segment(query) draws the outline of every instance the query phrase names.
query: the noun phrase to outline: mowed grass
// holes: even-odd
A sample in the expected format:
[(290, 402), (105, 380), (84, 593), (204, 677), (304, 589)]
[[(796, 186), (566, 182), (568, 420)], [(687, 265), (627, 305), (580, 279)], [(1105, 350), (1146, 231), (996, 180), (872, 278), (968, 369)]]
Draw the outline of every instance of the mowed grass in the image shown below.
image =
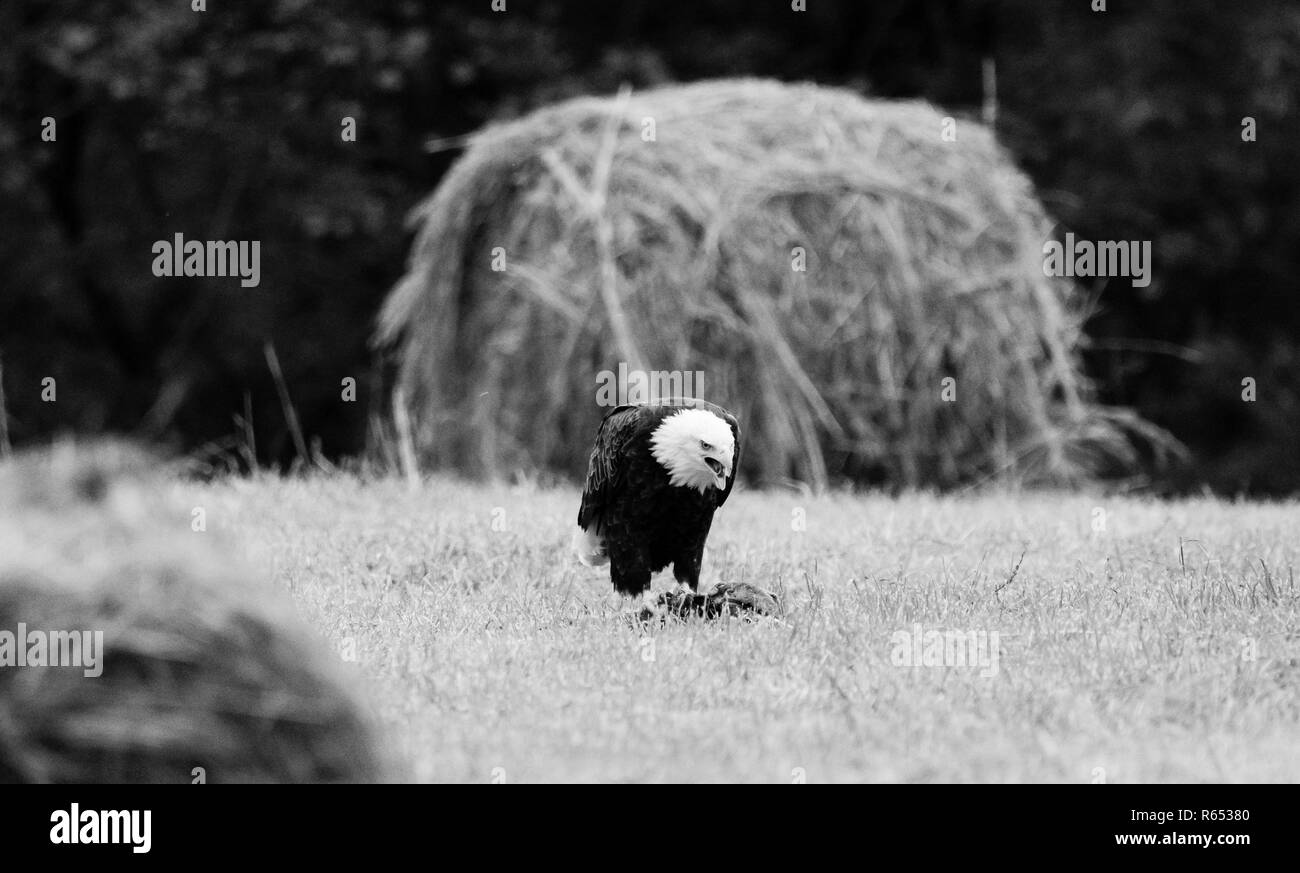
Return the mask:
[[(579, 566), (569, 550), (579, 492), (432, 479), (410, 492), (399, 482), (338, 476), (304, 480), (258, 479), (178, 486), (207, 512), (209, 530), (231, 533), (274, 586), (289, 591), (309, 621), (341, 652), (355, 652), (357, 670), (398, 761), (397, 778), (438, 781), (1055, 781), (1293, 781), (1300, 777), (1300, 628), (1295, 573), (1300, 506), (1197, 500), (1167, 503), (1144, 499), (1047, 494), (893, 498), (739, 491), (717, 515), (706, 558), (705, 580), (747, 581), (779, 592), (787, 610), (782, 620), (692, 620), (644, 630), (623, 618), (606, 572)], [(967, 666), (900, 666), (894, 662), (895, 632), (930, 629), (998, 633), (998, 672)]]

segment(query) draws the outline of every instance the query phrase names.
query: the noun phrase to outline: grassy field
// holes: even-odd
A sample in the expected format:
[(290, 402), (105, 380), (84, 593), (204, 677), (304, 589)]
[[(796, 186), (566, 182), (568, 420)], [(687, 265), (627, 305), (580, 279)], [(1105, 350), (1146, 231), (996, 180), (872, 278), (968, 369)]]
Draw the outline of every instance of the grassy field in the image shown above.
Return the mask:
[[(241, 480), (177, 486), (207, 511), (209, 528), (229, 531), (344, 656), (353, 656), (405, 779), (441, 781), (1057, 781), (1070, 782), (1300, 780), (1300, 604), (1294, 584), (1300, 506), (1196, 500), (1176, 503), (1065, 495), (887, 498), (738, 492), (715, 519), (704, 579), (747, 581), (779, 592), (787, 610), (782, 619), (677, 622), (641, 630), (622, 617), (605, 570), (582, 568), (568, 551), (578, 492), (430, 480), (414, 493), (395, 481), (368, 482), (341, 476), (310, 480)], [(919, 625), (924, 645), (940, 630), (992, 643), (981, 666), (966, 666), (944, 652), (945, 665), (900, 664)]]

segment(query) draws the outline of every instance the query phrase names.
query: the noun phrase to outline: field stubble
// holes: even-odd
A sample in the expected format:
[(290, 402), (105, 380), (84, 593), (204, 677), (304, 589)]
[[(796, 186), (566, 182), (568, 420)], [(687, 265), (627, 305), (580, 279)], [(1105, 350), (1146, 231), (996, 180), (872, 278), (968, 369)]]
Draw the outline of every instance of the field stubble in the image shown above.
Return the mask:
[[(207, 511), (210, 527), (228, 529), (366, 680), (374, 706), (411, 779), (439, 781), (1058, 781), (1069, 782), (1300, 780), (1300, 602), (1295, 587), (1297, 505), (1195, 500), (1169, 503), (1133, 498), (1048, 494), (988, 494), (961, 498), (740, 492), (717, 514), (703, 579), (748, 582), (779, 593), (786, 611), (781, 619), (672, 622), (650, 630), (624, 620), (605, 571), (580, 567), (567, 548), (577, 506), (577, 491), (432, 479), (410, 492), (399, 481), (336, 477), (301, 480), (256, 479), (176, 486)], [(900, 664), (916, 631), (976, 633), (991, 644), (982, 665), (914, 666)]]

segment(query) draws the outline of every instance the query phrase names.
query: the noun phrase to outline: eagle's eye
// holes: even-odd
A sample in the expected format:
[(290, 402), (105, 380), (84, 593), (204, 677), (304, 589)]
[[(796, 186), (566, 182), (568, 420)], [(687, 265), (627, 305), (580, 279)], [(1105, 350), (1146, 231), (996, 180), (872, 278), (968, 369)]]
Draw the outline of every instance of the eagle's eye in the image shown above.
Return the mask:
[(707, 442), (701, 440), (700, 445), (701, 449), (705, 451), (712, 451), (714, 447)]

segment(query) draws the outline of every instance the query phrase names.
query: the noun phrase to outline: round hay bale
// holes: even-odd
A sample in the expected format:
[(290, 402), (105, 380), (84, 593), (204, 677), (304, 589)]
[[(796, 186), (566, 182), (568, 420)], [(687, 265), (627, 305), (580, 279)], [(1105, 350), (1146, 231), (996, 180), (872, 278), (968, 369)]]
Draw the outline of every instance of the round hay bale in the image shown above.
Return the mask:
[[(190, 782), (199, 777), (215, 783), (370, 781), (382, 776), (374, 730), (338, 661), (299, 623), (290, 606), (231, 558), (231, 544), (214, 531), (191, 532), (191, 507), (178, 504), (164, 484), (149, 482), (157, 461), (118, 444), (27, 454), (0, 468), (0, 636), (0, 684), (0, 782), (53, 783)], [(15, 661), (15, 643), (24, 647), (23, 664)]]
[(733, 410), (746, 429), (745, 474), (760, 480), (826, 484), (832, 479), (946, 487), (995, 474), (1055, 482), (1089, 475), (1101, 459), (1131, 458), (1125, 429), (1142, 425), (1126, 412), (1094, 406), (1076, 360), (1083, 318), (1073, 285), (1044, 275), (1042, 246), (1052, 229), (1027, 180), (982, 124), (962, 119), (954, 142), (943, 141), (944, 115), (925, 103), (868, 100), (848, 90), (756, 80), (719, 80), (604, 98), (576, 99), (479, 132), (430, 198), (412, 213), (418, 229), (407, 272), (384, 304), (376, 339), (399, 349), (395, 402), (410, 411), (412, 442), (426, 463), (481, 474), (540, 468), (580, 474), (601, 409), (595, 403), (598, 374), (625, 362), (631, 369), (703, 372), (702, 395)]

